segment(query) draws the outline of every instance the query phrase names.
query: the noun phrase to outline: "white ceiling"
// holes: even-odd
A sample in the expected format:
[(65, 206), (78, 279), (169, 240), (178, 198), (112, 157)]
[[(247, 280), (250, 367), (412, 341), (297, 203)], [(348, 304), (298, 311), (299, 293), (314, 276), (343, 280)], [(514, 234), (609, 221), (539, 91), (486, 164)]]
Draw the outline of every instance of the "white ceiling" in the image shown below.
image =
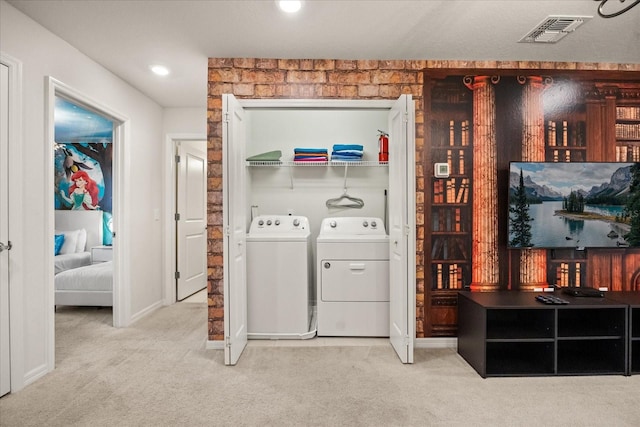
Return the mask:
[[(145, 1), (141, 0), (8, 0), (12, 5), (165, 107), (202, 107), (206, 105), (207, 57), (367, 59), (519, 60), (614, 63), (640, 63), (640, 5), (611, 20), (597, 15), (598, 0), (486, 0), (354, 1), (306, 0), (301, 11), (296, 16), (288, 16), (278, 10), (273, 0), (202, 1), (178, 0)], [(556, 44), (524, 44), (517, 41), (549, 15), (586, 15), (594, 18)], [(156, 77), (149, 72), (149, 64), (162, 63), (171, 69), (171, 76), (164, 78)], [(618, 0), (609, 0), (608, 9), (629, 5)]]

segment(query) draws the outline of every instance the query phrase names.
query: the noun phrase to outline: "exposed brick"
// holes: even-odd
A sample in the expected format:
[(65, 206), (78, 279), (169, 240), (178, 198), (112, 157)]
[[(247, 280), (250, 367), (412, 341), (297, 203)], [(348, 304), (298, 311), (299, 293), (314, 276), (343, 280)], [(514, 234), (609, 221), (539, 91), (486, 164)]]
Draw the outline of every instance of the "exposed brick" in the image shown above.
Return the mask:
[(276, 92), (276, 87), (278, 87), (274, 84), (256, 84), (255, 87), (255, 91), (254, 91), (256, 98), (260, 99), (265, 98), (271, 98), (275, 96)]
[(237, 83), (233, 85), (233, 91), (232, 93), (237, 96), (239, 96), (250, 97), (254, 95), (254, 89), (255, 85), (252, 83)]
[(287, 73), (286, 81), (289, 83), (324, 83), (327, 81), (325, 72), (321, 71), (304, 71), (292, 70)]
[(383, 69), (389, 70), (390, 69), (401, 70), (406, 68), (406, 65), (404, 60), (380, 60), (379, 63), (378, 68)]
[(234, 60), (233, 59), (234, 67), (239, 68), (254, 68), (256, 60), (252, 58), (236, 58)]
[(517, 61), (498, 61), (496, 65), (497, 65), (497, 68), (502, 69), (518, 69), (519, 67), (519, 62)]
[(276, 69), (278, 66), (278, 60), (276, 59), (256, 59), (255, 66), (255, 68), (260, 69)]
[(303, 59), (299, 61), (299, 69), (302, 70), (314, 70), (314, 60), (312, 59)]
[(401, 94), (400, 87), (396, 85), (380, 85), (379, 88), (379, 93), (380, 97), (389, 99), (398, 98)]
[(359, 85), (358, 88), (358, 96), (366, 98), (375, 97), (379, 96), (379, 86), (377, 85), (367, 84), (369, 85)]
[(330, 70), (334, 70), (335, 68), (335, 61), (333, 60), (319, 59), (315, 59), (313, 62), (313, 68), (320, 71), (321, 70), (325, 71)]
[(300, 65), (299, 60), (287, 59), (281, 59), (279, 60), (278, 61), (278, 68), (282, 70), (296, 70), (300, 68)]
[(405, 61), (405, 65), (406, 69), (411, 70), (424, 70), (426, 67), (427, 61), (425, 60), (407, 60), (409, 61)]
[(541, 64), (540, 61), (519, 61), (518, 64), (517, 68), (520, 69), (525, 70), (532, 69), (536, 69), (536, 70), (541, 68)]
[(209, 83), (232, 83), (239, 82), (241, 77), (240, 71), (236, 69), (209, 69), (208, 75)]
[(336, 60), (335, 63), (335, 69), (338, 70), (356, 70), (357, 68), (357, 61), (353, 60)]
[(210, 83), (208, 86), (208, 90), (209, 96), (216, 96), (220, 97), (222, 94), (231, 93), (232, 93), (233, 85), (232, 83)]
[(357, 66), (359, 70), (371, 70), (378, 69), (379, 67), (379, 61), (375, 60), (358, 60), (357, 62)]
[(211, 68), (226, 68), (233, 67), (233, 59), (231, 58), (209, 58), (208, 61), (208, 67)]
[(328, 78), (327, 81), (332, 84), (352, 85), (353, 84), (365, 84), (371, 82), (371, 76), (370, 72), (366, 71), (342, 72), (334, 71), (336, 72), (328, 72), (327, 75)]
[(342, 86), (338, 86), (338, 94), (340, 98), (346, 99), (350, 99), (357, 98), (358, 96), (358, 87), (355, 85), (340, 85)]
[(279, 70), (273, 70), (269, 71), (265, 70), (257, 70), (254, 69), (250, 70), (244, 70), (242, 73), (242, 81), (246, 83), (265, 84), (281, 83), (285, 82), (286, 72)]

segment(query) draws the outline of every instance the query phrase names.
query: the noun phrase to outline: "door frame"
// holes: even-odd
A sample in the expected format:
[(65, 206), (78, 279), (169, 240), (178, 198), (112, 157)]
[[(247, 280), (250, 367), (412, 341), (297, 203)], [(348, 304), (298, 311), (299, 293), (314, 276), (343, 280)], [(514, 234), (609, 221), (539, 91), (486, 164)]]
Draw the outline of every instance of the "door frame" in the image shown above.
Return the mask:
[[(405, 266), (408, 270), (407, 279), (407, 306), (410, 324), (408, 330), (413, 335), (406, 338), (412, 342), (411, 351), (415, 350), (416, 332), (416, 326), (415, 305), (416, 301), (415, 286), (416, 275), (415, 270), (415, 235), (416, 231), (415, 204), (415, 140), (411, 143), (412, 151), (406, 153), (408, 163), (414, 165), (407, 170), (408, 187), (408, 191), (414, 192), (408, 195), (406, 200), (408, 215), (405, 225), (408, 240), (407, 257)], [(395, 104), (402, 96), (395, 99), (385, 100), (362, 100), (326, 99), (237, 99), (240, 106), (245, 110), (260, 108), (309, 108), (316, 109), (327, 108), (350, 109), (375, 109), (391, 111)], [(228, 330), (229, 308), (226, 291), (225, 293), (224, 314), (225, 336)], [(224, 275), (226, 281), (229, 276), (227, 262), (230, 253), (224, 244)], [(410, 129), (408, 136), (415, 139), (415, 109), (413, 111), (414, 128)], [(223, 138), (223, 177), (226, 172), (225, 153), (225, 142)], [(416, 108), (411, 97), (411, 105), (406, 108)], [(229, 344), (225, 341), (221, 345), (226, 349)], [(411, 354), (409, 363), (413, 363), (413, 354)], [(207, 348), (219, 348), (212, 344)], [(223, 94), (223, 115), (225, 111)], [(224, 231), (226, 236), (229, 231)], [(223, 197), (229, 197), (226, 193)], [(223, 228), (228, 224), (224, 223)]]
[[(128, 192), (124, 183), (129, 182), (130, 176), (127, 160), (128, 158), (129, 118), (117, 112), (50, 76), (45, 76), (45, 156), (45, 213), (47, 238), (52, 246), (55, 226), (54, 215), (54, 155), (53, 150), (55, 127), (54, 118), (56, 94), (111, 119), (114, 123), (113, 142), (113, 223), (114, 235), (113, 256), (114, 263), (113, 280), (113, 327), (126, 327), (131, 323), (131, 317), (129, 283), (130, 279), (129, 258), (129, 241), (125, 209)], [(45, 305), (50, 308), (46, 318), (49, 341), (48, 346), (48, 369), (53, 370), (55, 366), (55, 321), (54, 260), (52, 251), (45, 251), (46, 276), (48, 285)]]
[(207, 135), (196, 133), (172, 133), (166, 135), (164, 152), (164, 208), (163, 223), (165, 239), (163, 239), (164, 267), (163, 305), (170, 305), (176, 303), (176, 282), (174, 276), (176, 265), (175, 266), (176, 254), (176, 243), (177, 239), (174, 218), (176, 202), (176, 191), (175, 186), (177, 175), (177, 170), (175, 160), (175, 152), (178, 141), (207, 141)]
[[(13, 248), (11, 249), (9, 289), (9, 319), (10, 367), (10, 393), (17, 392), (25, 386), (24, 360), (23, 295), (23, 287), (24, 279), (23, 268), (28, 264), (21, 246), (24, 241), (25, 227), (22, 214), (23, 179), (16, 179), (8, 189), (9, 207), (8, 219), (11, 226), (11, 234), (13, 238)], [(9, 77), (9, 137), (8, 146), (9, 156), (12, 160), (8, 165), (9, 176), (21, 177), (23, 173), (22, 132), (22, 100), (23, 94), (22, 87), (22, 62), (15, 58), (0, 51), (0, 63), (8, 67)]]

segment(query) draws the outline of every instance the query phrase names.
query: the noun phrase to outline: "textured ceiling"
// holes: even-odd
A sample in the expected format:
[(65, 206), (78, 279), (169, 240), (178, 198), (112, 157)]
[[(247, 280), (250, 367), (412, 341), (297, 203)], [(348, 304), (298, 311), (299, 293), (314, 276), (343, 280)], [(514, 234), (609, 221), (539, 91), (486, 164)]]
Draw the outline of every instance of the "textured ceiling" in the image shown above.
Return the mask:
[[(174, 1), (112, 0), (84, 1), (62, 0), (14, 0), (9, 3), (165, 107), (201, 107), (206, 105), (207, 57), (367, 59), (518, 60), (619, 63), (640, 63), (640, 5), (611, 20), (597, 16), (598, 2), (590, 0), (492, 0), (352, 1), (306, 0), (301, 11), (295, 16), (288, 16), (279, 11), (272, 0), (250, 1)], [(594, 18), (556, 44), (524, 44), (517, 41), (549, 15), (586, 15)], [(173, 71), (168, 78), (161, 79), (150, 74), (148, 66), (153, 63), (163, 63)]]

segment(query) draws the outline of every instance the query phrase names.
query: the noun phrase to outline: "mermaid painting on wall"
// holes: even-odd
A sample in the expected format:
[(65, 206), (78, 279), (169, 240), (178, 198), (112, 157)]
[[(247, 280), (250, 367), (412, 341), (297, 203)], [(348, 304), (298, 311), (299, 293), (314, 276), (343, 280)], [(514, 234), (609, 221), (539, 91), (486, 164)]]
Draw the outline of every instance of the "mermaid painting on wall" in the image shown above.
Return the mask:
[(98, 202), (98, 188), (95, 181), (89, 177), (87, 173), (83, 171), (77, 171), (71, 176), (71, 180), (73, 183), (69, 188), (69, 192), (68, 197), (63, 190), (60, 190), (60, 194), (64, 201), (71, 205), (71, 210), (92, 210), (99, 209)]

